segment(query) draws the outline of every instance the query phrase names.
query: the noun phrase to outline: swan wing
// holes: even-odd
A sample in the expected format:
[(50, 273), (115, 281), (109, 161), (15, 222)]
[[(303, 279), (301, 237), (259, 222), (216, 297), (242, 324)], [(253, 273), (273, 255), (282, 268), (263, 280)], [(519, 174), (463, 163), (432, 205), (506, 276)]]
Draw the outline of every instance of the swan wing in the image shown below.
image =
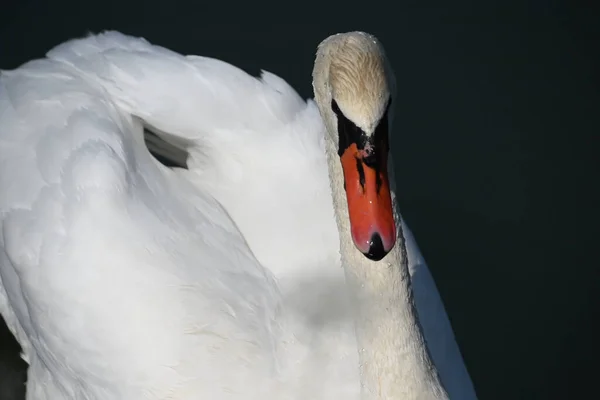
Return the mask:
[(139, 117), (146, 123), (180, 146), (188, 145), (219, 132), (268, 131), (282, 123), (290, 122), (302, 110), (306, 108), (306, 103), (283, 79), (264, 71), (261, 78), (251, 77), (240, 69), (220, 60), (196, 56), (184, 56), (159, 46), (151, 44), (140, 38), (134, 38), (112, 31), (66, 42), (48, 52), (47, 57), (69, 65), (101, 84), (121, 108)]
[(255, 259), (235, 224), (217, 201), (154, 160), (144, 146), (141, 122), (118, 107), (104, 89), (69, 65), (48, 59), (33, 61), (14, 71), (4, 71), (0, 76), (0, 311), (22, 344), (30, 365), (28, 395), (32, 398), (146, 398), (165, 398), (187, 392), (210, 398), (244, 392), (250, 395), (265, 388), (257, 383), (272, 366), (276, 326), (274, 318), (279, 296), (270, 274)]

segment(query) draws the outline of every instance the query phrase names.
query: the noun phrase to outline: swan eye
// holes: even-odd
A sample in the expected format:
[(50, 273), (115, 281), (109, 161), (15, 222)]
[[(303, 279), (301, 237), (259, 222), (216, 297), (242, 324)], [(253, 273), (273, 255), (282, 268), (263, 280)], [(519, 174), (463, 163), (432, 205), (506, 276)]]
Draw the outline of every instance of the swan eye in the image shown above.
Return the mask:
[(331, 103), (331, 107), (334, 113), (335, 113), (339, 118), (341, 114), (343, 117), (343, 114), (340, 109), (335, 99), (332, 99)]
[(348, 123), (354, 124), (353, 122), (349, 120), (341, 110), (337, 103), (335, 99), (332, 99), (331, 104), (331, 108), (338, 118), (342, 118), (346, 120), (347, 120)]
[(338, 155), (341, 157), (344, 152), (350, 145), (355, 144), (357, 145), (358, 149), (363, 149), (369, 140), (369, 139), (365, 132), (354, 123), (347, 118), (340, 109), (336, 101), (332, 99), (331, 107), (337, 118), (337, 127), (339, 139), (338, 142)]

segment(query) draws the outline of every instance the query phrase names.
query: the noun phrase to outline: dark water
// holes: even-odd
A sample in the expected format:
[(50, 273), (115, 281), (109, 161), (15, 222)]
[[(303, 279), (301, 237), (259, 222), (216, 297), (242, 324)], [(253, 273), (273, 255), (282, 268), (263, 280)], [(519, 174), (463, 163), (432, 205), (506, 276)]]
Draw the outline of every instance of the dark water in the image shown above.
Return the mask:
[[(305, 97), (309, 97), (313, 56), (317, 42), (333, 32), (361, 29), (376, 34), (383, 42), (398, 76), (399, 96), (396, 100), (395, 151), (403, 215), (413, 230), (437, 282), (480, 399), (532, 399), (573, 398), (595, 386), (593, 374), (600, 333), (593, 320), (598, 310), (598, 261), (592, 245), (598, 215), (592, 195), (598, 181), (592, 169), (600, 126), (598, 118), (599, 92), (597, 52), (598, 13), (589, 6), (568, 7), (559, 1), (501, 2), (471, 2), (404, 2), (393, 9), (390, 2), (320, 2), (320, 9), (308, 3), (253, 3), (251, 10), (241, 11), (237, 2), (223, 2), (214, 11), (201, 2), (107, 0), (96, 2), (22, 0), (7, 3), (0, 16), (0, 68), (7, 69), (40, 55), (61, 41), (92, 31), (114, 28), (181, 52), (218, 57), (254, 72), (262, 68), (275, 72), (293, 84)], [(15, 371), (16, 352), (4, 332), (0, 336), (0, 387), (11, 389), (20, 375)]]

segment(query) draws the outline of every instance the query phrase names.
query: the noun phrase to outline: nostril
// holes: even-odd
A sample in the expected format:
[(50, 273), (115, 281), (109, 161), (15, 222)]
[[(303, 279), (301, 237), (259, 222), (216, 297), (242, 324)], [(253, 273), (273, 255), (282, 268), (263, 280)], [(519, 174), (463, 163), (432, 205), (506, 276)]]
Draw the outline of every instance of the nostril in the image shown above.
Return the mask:
[(378, 261), (385, 257), (387, 253), (384, 249), (383, 242), (379, 233), (375, 232), (371, 237), (369, 244), (370, 246), (368, 252), (363, 254), (368, 258), (375, 261)]

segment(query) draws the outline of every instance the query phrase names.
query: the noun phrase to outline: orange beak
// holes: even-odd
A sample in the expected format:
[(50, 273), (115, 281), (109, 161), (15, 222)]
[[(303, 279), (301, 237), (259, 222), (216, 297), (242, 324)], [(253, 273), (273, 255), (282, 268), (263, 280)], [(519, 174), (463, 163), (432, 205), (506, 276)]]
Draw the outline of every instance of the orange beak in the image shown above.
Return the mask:
[(392, 210), (392, 206), (387, 167), (387, 149), (377, 149), (372, 152), (379, 151), (376, 156), (358, 148), (356, 144), (352, 142), (343, 152), (340, 157), (344, 173), (345, 186), (348, 205), (352, 237), (355, 245), (367, 258), (377, 261), (381, 260), (394, 246), (396, 238), (396, 228)]

